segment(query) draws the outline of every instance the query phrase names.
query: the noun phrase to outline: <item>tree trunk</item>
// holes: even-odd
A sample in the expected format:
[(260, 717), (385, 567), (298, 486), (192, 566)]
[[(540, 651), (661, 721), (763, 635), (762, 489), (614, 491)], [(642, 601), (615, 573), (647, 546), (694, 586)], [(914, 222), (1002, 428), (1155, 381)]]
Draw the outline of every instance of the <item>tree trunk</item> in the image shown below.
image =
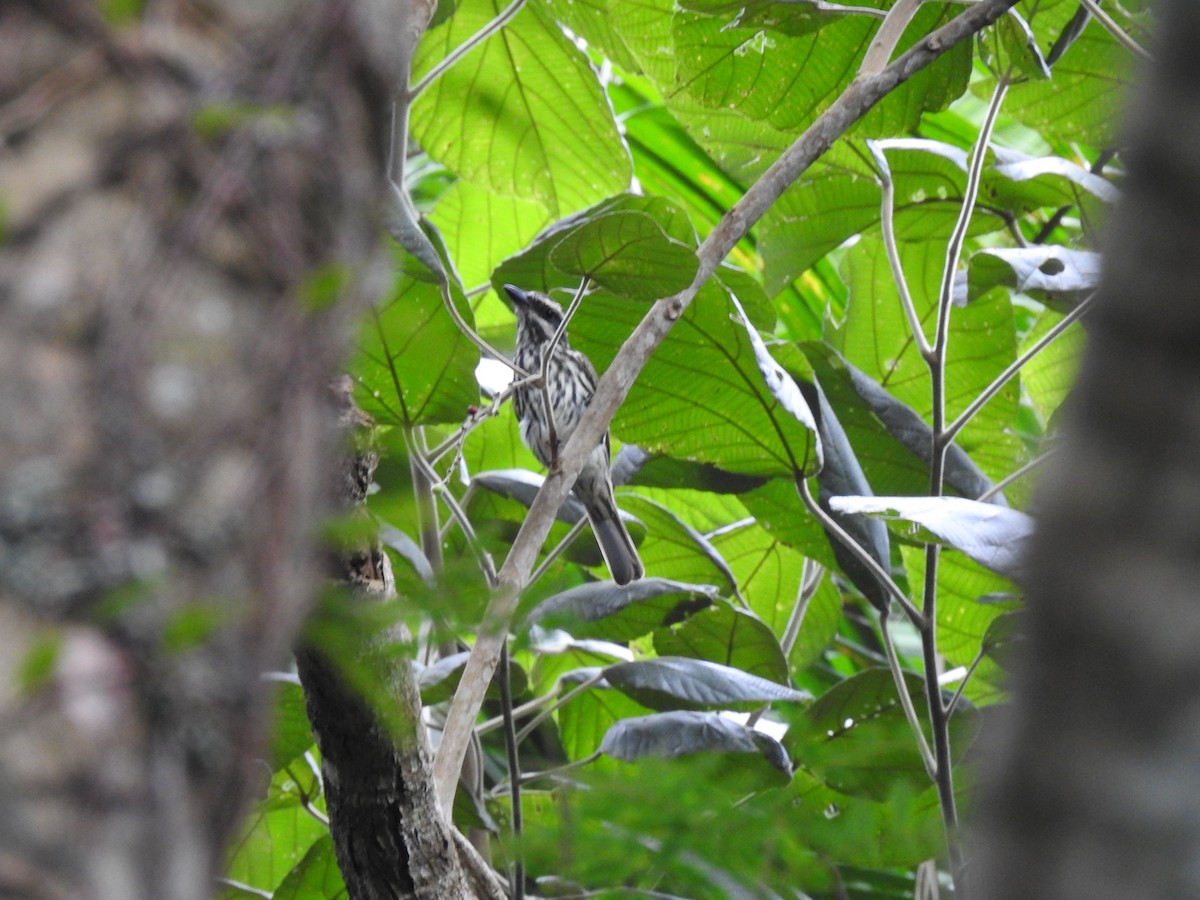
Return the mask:
[(376, 254), (388, 83), (361, 37), (364, 5), (332, 0), (286, 3), (150, 1), (140, 21), (106, 23), (91, 0), (0, 3), (0, 232), (0, 741), (0, 896), (195, 899), (211, 895), (227, 841), (262, 776), (258, 760), (271, 700), (261, 672), (282, 666), (323, 576), (311, 541), (329, 507), (338, 444), (329, 420), (327, 385), (344, 356), (365, 262)]
[(1012, 714), (992, 763), (990, 786), (974, 827), (973, 898), (1143, 898), (1200, 896), (1200, 588), (1200, 221), (1200, 89), (1200, 6), (1190, 0), (1168, 0), (1158, 6), (1161, 39), (1127, 122), (1129, 178), (1107, 233), (1103, 293), (1090, 319), (1088, 349), (1067, 425), (1064, 449), (1042, 490), (1038, 535), (1032, 552), (1026, 642), (1018, 657)]

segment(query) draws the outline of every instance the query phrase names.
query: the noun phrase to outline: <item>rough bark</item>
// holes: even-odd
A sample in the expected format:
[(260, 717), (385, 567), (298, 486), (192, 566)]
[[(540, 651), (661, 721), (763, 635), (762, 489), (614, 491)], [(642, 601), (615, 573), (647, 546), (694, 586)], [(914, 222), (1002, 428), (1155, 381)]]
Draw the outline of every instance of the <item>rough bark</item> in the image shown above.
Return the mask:
[[(336, 857), (351, 900), (451, 900), (480, 897), (505, 897), (496, 877), (442, 817), (433, 788), (429, 745), (421, 717), (420, 697), (410, 659), (396, 650), (412, 643), (398, 628), (371, 628), (372, 616), (355, 616), (354, 609), (395, 599), (395, 586), (388, 558), (376, 543), (337, 559), (335, 576), (347, 589), (329, 601), (324, 616), (318, 616), (295, 654), (308, 714), (321, 756), (322, 775)], [(374, 451), (360, 447), (342, 468), (342, 501), (349, 516), (360, 515), (376, 462)], [(347, 384), (339, 391), (343, 426), (361, 432), (373, 423), (353, 404)], [(334, 644), (353, 647), (354, 660), (338, 659)], [(351, 667), (360, 675), (357, 688), (348, 672)], [(363, 691), (366, 683), (377, 686), (373, 694)], [(322, 642), (322, 636), (336, 635), (339, 640)]]
[(991, 784), (974, 829), (973, 898), (1144, 898), (1200, 896), (1200, 778), (1196, 764), (1200, 737), (1200, 346), (1200, 93), (1200, 6), (1189, 0), (1168, 0), (1158, 6), (1160, 40), (1126, 124), (1128, 181), (1108, 228), (1102, 293), (1090, 322), (1088, 350), (1071, 408), (1064, 449), (1041, 494), (1038, 536), (1032, 553), (1026, 643), (1019, 657), (1011, 719), (991, 766)]
[(256, 761), (271, 700), (259, 673), (283, 664), (322, 575), (312, 541), (326, 512), (336, 444), (327, 420), (327, 384), (343, 358), (358, 274), (378, 245), (372, 213), (382, 196), (383, 140), (377, 129), (388, 93), (360, 33), (359, 11), (346, 0), (259, 3), (150, 0), (140, 21), (106, 23), (90, 0), (0, 3), (0, 190), (4, 238), (0, 248), (0, 817), (0, 896), (197, 899), (211, 894), (227, 840), (262, 774)]

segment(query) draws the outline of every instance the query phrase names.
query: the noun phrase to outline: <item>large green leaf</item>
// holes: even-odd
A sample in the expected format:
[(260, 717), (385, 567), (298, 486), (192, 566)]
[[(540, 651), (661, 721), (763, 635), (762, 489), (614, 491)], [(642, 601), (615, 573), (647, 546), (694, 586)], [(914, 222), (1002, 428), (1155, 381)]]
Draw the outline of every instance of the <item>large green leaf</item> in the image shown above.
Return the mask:
[(654, 634), (654, 648), (662, 656), (681, 656), (718, 663), (782, 684), (788, 684), (788, 667), (778, 640), (767, 625), (755, 616), (724, 602), (718, 602), (675, 626), (656, 630)]
[(543, 205), (523, 198), (507, 196), (461, 179), (453, 185), (441, 196), (429, 217), (439, 230), (462, 283), (469, 288), (486, 283), (493, 269), (501, 260), (523, 248), (548, 222), (550, 217)]
[[(273, 891), (302, 859), (309, 848), (323, 836), (328, 835), (328, 829), (302, 808), (298, 797), (293, 796), (290, 801), (281, 803), (277, 798), (275, 808), (263, 803), (247, 823), (241, 836), (235, 841), (227, 869), (227, 877), (239, 883), (268, 892)], [(276, 775), (274, 781), (279, 784), (291, 777), (285, 772)]]
[[(536, 200), (558, 217), (628, 187), (630, 172), (629, 156), (621, 141), (610, 108), (585, 56), (568, 39), (542, 4), (529, 4), (506, 26), (460, 60), (419, 96), (412, 109), (412, 134), (424, 149), (465, 179), (500, 194)], [(494, 18), (505, 5), (497, 0), (464, 0), (446, 23), (425, 34), (413, 65), (417, 80), (450, 51)]]
[(337, 864), (332, 837), (326, 834), (309, 848), (304, 857), (288, 874), (273, 894), (274, 900), (339, 900), (346, 895), (346, 888)]
[[(1053, 65), (1051, 79), (1025, 82), (1011, 86), (1005, 106), (1007, 113), (1054, 142), (1078, 142), (1095, 147), (1111, 146), (1122, 105), (1126, 97), (1133, 57), (1102, 25), (1093, 19), (1061, 58)], [(1076, 0), (1040, 0), (1027, 4), (1027, 17), (1043, 52), (1047, 52), (1078, 8)], [(991, 94), (995, 82), (987, 78), (972, 87), (982, 95)], [(1120, 24), (1128, 26), (1131, 20), (1115, 4), (1108, 12), (1116, 15)]]
[[(991, 572), (959, 553), (941, 553), (938, 569), (938, 649), (951, 664), (969, 666), (983, 647), (988, 628), (996, 618), (1014, 609), (1020, 592), (1013, 583)], [(976, 669), (964, 692), (976, 704), (998, 701), (1002, 696), (1000, 686), (1002, 675), (997, 664), (989, 657), (985, 657)], [(901, 552), (914, 594), (919, 594), (923, 586), (926, 556), (923, 548), (901, 545)]]
[[(466, 417), (469, 407), (479, 401), (479, 390), (473, 373), (480, 356), (471, 341), (460, 331), (444, 305), (441, 290), (436, 280), (414, 256), (402, 255), (400, 271), (389, 295), (368, 312), (351, 370), (363, 389), (355, 395), (362, 407), (380, 423), (407, 426), (440, 422), (459, 422)], [(451, 282), (450, 291), (460, 314), (469, 325), (472, 315), (456, 282)]]
[(698, 584), (705, 583), (720, 585), (725, 593), (731, 593), (735, 586), (735, 577), (716, 547), (695, 529), (679, 518), (673, 510), (663, 503), (632, 493), (623, 493), (619, 501), (623, 507), (646, 524), (647, 539), (639, 548), (639, 553), (647, 570), (656, 576)]
[(566, 234), (550, 251), (550, 262), (562, 271), (579, 276), (586, 276), (613, 293), (628, 297), (644, 297), (648, 282), (660, 284), (653, 292), (665, 297), (682, 290), (693, 281), (698, 263), (694, 249), (669, 237), (650, 215), (636, 210), (618, 209), (586, 220)]
[[(729, 318), (732, 311), (726, 292), (709, 280), (647, 364), (616, 419), (612, 430), (619, 438), (643, 447), (749, 475), (785, 474), (809, 468), (816, 459), (812, 433), (787, 411), (764, 384), (746, 329)], [(612, 356), (636, 323), (637, 310), (625, 303), (597, 292), (580, 309), (574, 321), (573, 345), (585, 351), (600, 368)]]
[[(1081, 360), (1085, 337), (1084, 328), (1075, 322), (1025, 365), (1021, 373), (1022, 384), (1034, 408), (1045, 422), (1057, 411), (1071, 389)], [(1022, 353), (1063, 318), (1058, 312), (1047, 309), (1039, 319), (1035, 327), (1024, 339)]]
[[(852, 296), (844, 324), (833, 334), (833, 344), (851, 363), (929, 421), (932, 405), (929, 371), (914, 342), (881, 240), (865, 237), (847, 252), (844, 268)], [(993, 290), (966, 306), (951, 308), (945, 382), (947, 422), (963, 410), (1015, 359), (1016, 341), (1008, 292)], [(1011, 472), (1023, 452), (1011, 430), (1017, 410), (1019, 390), (1012, 380), (965, 426), (957, 441), (993, 479)], [(934, 241), (899, 245), (916, 311), (928, 337), (932, 339), (945, 250)]]

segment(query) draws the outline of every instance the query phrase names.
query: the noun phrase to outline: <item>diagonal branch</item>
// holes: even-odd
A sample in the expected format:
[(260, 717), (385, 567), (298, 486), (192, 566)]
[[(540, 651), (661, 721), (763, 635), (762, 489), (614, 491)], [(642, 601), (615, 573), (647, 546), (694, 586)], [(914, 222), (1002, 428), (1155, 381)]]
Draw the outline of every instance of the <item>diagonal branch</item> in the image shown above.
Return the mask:
[(921, 69), (1004, 14), (1018, 0), (982, 0), (914, 46), (876, 75), (855, 79), (723, 217), (698, 250), (699, 267), (691, 286), (673, 296), (659, 300), (628, 338), (599, 383), (594, 397), (561, 453), (558, 468), (547, 477), (498, 575), (500, 586), (490, 603), (449, 712), (435, 766), (436, 789), (444, 811), (451, 807), (461, 762), (487, 687), (500, 659), (500, 651), (521, 591), (557, 511), (565, 499), (587, 455), (600, 439), (642, 368), (706, 280), (739, 241), (780, 196), (829, 147), (882, 98)]

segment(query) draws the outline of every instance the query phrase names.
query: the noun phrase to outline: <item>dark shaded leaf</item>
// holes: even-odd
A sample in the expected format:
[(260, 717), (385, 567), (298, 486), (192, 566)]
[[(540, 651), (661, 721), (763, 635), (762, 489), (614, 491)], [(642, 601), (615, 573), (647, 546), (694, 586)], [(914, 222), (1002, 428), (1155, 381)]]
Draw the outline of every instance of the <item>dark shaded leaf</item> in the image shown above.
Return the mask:
[(682, 623), (669, 629), (659, 629), (654, 634), (655, 651), (661, 656), (683, 656), (717, 663), (783, 684), (788, 681), (788, 665), (778, 639), (769, 627), (758, 617), (724, 602), (718, 602), (690, 617)]
[(712, 708), (728, 708), (749, 709), (762, 704), (781, 701), (802, 702), (811, 699), (811, 695), (718, 663), (682, 657), (659, 657), (609, 666), (605, 671), (607, 681), (645, 706), (658, 710)]
[(715, 713), (677, 711), (658, 713), (617, 722), (607, 732), (600, 746), (600, 751), (614, 758), (632, 762), (642, 757), (673, 758), (698, 752), (758, 753), (781, 772), (790, 777), (791, 765), (781, 745), (772, 739)]
[(671, 296), (692, 283), (698, 264), (694, 249), (669, 237), (650, 215), (642, 211), (617, 209), (588, 219), (573, 229), (557, 242), (550, 253), (551, 263), (562, 271), (579, 276), (588, 276), (596, 283), (617, 295), (633, 298), (644, 298), (648, 292), (657, 297)]
[(590, 582), (551, 597), (539, 604), (528, 616), (527, 625), (537, 624), (545, 628), (562, 627), (577, 638), (590, 637), (616, 641), (628, 641), (668, 624), (681, 620), (712, 603), (719, 591), (715, 586), (688, 584), (649, 576), (621, 587), (610, 581)]
[(713, 465), (692, 462), (664, 455), (653, 455), (631, 443), (622, 446), (613, 461), (613, 483), (678, 489), (687, 488), (722, 494), (739, 494), (762, 485), (767, 479), (728, 472)]

